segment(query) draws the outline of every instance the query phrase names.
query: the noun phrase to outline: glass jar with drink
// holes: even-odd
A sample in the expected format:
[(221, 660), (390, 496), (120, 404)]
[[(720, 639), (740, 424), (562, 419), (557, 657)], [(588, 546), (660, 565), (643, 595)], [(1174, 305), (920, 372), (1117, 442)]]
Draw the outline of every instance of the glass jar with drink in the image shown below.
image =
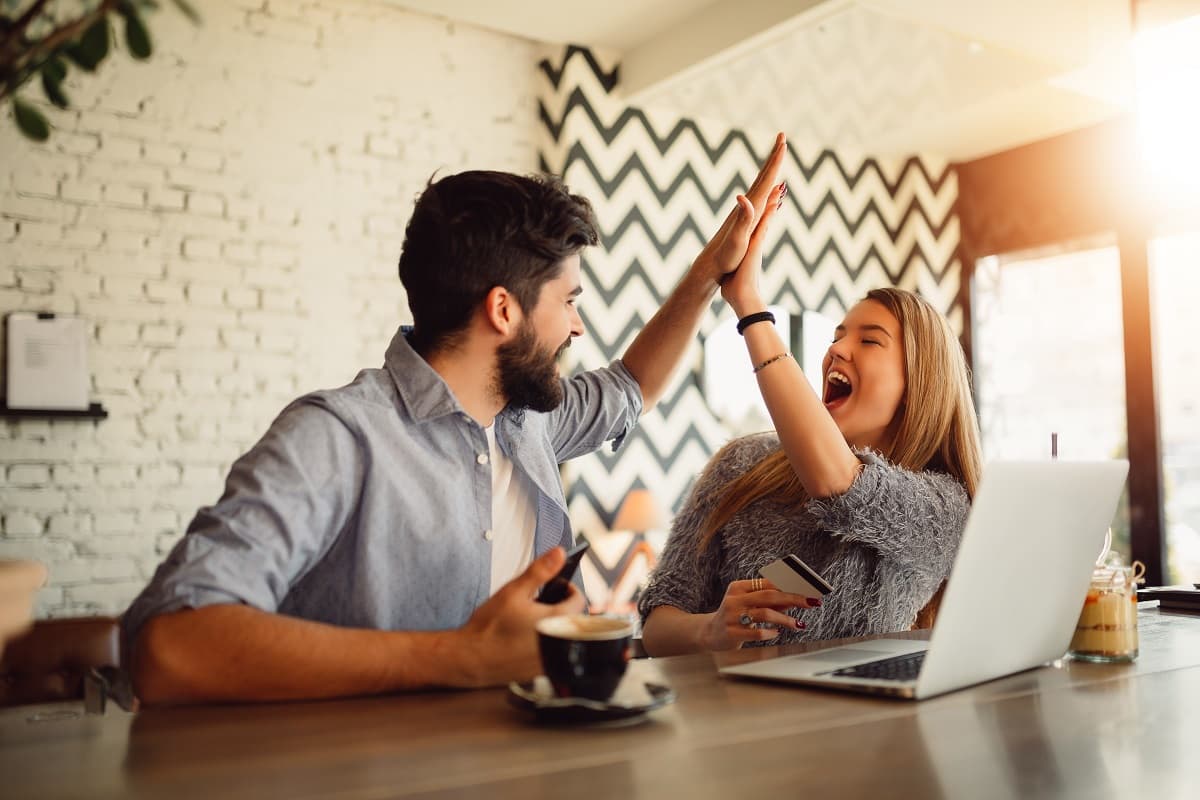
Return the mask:
[(1137, 607), (1137, 584), (1142, 578), (1145, 566), (1136, 561), (1132, 566), (1123, 564), (1120, 555), (1110, 551), (1104, 560), (1096, 565), (1069, 650), (1071, 657), (1078, 660), (1107, 663), (1133, 661), (1138, 654)]

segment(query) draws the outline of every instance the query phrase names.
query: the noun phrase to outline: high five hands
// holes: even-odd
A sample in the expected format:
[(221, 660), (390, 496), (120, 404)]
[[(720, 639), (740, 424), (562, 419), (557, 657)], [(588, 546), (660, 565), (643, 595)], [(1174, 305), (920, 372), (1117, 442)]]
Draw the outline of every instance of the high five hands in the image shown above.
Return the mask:
[[(715, 281), (721, 285), (722, 295), (740, 317), (762, 308), (742, 309), (760, 301), (758, 279), (761, 268), (761, 251), (770, 220), (779, 209), (786, 192), (786, 185), (777, 181), (786, 153), (786, 141), (783, 133), (778, 133), (771, 153), (746, 193), (737, 196), (737, 204), (697, 258), (707, 268)], [(744, 265), (751, 268), (746, 270), (740, 268)]]

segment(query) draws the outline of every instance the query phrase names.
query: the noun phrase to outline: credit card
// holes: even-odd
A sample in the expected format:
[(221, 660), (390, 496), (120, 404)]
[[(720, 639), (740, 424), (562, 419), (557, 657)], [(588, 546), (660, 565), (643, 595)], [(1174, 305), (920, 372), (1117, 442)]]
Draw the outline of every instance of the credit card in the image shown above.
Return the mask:
[(827, 581), (795, 555), (789, 554), (763, 567), (759, 574), (771, 582), (782, 591), (811, 598), (819, 598), (833, 591), (833, 587)]

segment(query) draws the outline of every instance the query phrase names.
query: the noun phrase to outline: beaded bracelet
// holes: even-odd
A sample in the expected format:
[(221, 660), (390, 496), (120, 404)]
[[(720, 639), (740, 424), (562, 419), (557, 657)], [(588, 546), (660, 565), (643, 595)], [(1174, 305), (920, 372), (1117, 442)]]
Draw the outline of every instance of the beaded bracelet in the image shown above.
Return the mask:
[(767, 359), (757, 365), (752, 369), (755, 374), (767, 366), (777, 361), (791, 357), (791, 352), (784, 352)]

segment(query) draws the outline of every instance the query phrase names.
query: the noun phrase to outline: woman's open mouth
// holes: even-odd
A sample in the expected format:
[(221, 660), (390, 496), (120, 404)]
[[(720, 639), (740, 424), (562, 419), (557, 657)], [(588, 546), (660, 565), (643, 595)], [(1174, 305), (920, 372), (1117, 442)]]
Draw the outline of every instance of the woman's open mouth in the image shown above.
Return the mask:
[(848, 376), (836, 369), (831, 369), (826, 375), (824, 395), (822, 399), (826, 408), (831, 411), (843, 405), (853, 392), (853, 386)]

